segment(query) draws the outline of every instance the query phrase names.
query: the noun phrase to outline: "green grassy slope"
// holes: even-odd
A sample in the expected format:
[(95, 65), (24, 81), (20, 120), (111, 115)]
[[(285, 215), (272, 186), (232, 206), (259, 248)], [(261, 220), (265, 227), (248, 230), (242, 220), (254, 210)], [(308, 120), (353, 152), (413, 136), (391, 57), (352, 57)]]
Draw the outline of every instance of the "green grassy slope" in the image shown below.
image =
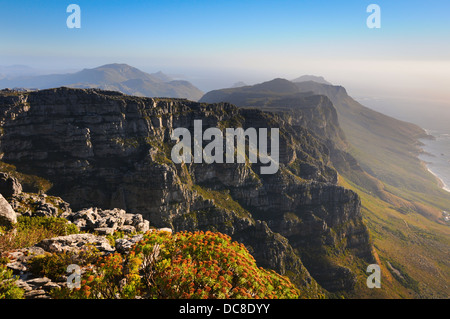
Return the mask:
[(397, 120), (365, 107), (350, 97), (342, 87), (323, 85), (311, 83), (298, 83), (302, 91), (310, 91), (328, 96), (338, 111), (339, 122), (348, 142), (347, 151), (356, 158), (363, 171), (349, 169), (340, 171), (340, 184), (355, 191), (361, 196), (363, 219), (369, 229), (382, 271), (382, 291), (369, 291), (361, 282), (356, 295), (363, 297), (377, 297), (382, 296), (394, 298), (448, 298), (450, 281), (450, 225), (443, 223), (441, 212), (450, 208), (450, 194), (442, 189), (436, 179), (417, 157), (420, 150), (418, 139), (425, 136), (424, 131), (416, 125)]
[[(339, 124), (345, 136), (346, 144), (339, 143), (339, 147), (344, 153), (336, 153), (334, 165), (340, 175), (340, 184), (357, 192), (361, 198), (364, 221), (369, 229), (382, 271), (382, 289), (368, 289), (363, 279), (368, 276), (360, 271), (356, 292), (351, 297), (370, 298), (448, 298), (450, 282), (450, 227), (442, 219), (442, 210), (450, 210), (450, 193), (442, 190), (437, 179), (430, 173), (418, 158), (420, 150), (419, 138), (427, 137), (425, 131), (413, 124), (401, 121), (372, 110), (362, 105), (349, 96), (343, 87), (309, 81), (296, 84), (300, 92), (324, 95), (330, 99), (337, 111)], [(254, 102), (260, 102), (261, 96), (256, 96), (255, 88), (246, 87), (235, 91), (219, 91), (208, 93), (204, 99), (225, 98), (232, 98), (239, 102), (244, 101), (245, 93), (252, 91)], [(354, 261), (348, 260), (347, 265), (354, 269), (359, 269), (361, 265), (354, 265)], [(266, 98), (263, 108), (270, 110), (272, 105)], [(271, 92), (258, 92), (267, 98)], [(287, 95), (285, 92), (276, 94), (273, 98)], [(278, 80), (276, 84), (284, 84)]]
[[(337, 111), (340, 125), (350, 146), (345, 150), (354, 156), (365, 172), (383, 183), (378, 183), (378, 190), (374, 192), (378, 197), (400, 207), (400, 209), (417, 211), (436, 221), (441, 218), (441, 210), (448, 210), (450, 206), (450, 193), (442, 190), (437, 179), (426, 168), (423, 162), (418, 159), (420, 148), (419, 138), (427, 137), (425, 131), (416, 125), (401, 121), (372, 110), (362, 105), (349, 96), (343, 87), (322, 84), (311, 82), (296, 83), (301, 92), (313, 92), (317, 94), (323, 94), (330, 98)], [(357, 176), (351, 172), (339, 172), (361, 187), (374, 191), (373, 187), (367, 183), (361, 183), (361, 175)]]
[(448, 226), (436, 223), (416, 212), (403, 213), (399, 211), (397, 207), (380, 199), (358, 186), (341, 177), (340, 184), (357, 192), (361, 196), (363, 220), (369, 229), (371, 237), (381, 268), (382, 277), (380, 290), (367, 289), (363, 283), (358, 284), (355, 294), (359, 297), (417, 298), (448, 298), (450, 282), (450, 230)]

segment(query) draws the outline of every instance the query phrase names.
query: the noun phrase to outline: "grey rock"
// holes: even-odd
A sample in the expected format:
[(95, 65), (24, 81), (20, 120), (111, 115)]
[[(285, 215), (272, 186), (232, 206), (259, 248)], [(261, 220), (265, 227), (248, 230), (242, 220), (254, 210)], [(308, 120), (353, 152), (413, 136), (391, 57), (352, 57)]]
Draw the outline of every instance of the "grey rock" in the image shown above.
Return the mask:
[(136, 232), (136, 228), (134, 226), (130, 225), (124, 225), (118, 228), (119, 231), (122, 231), (126, 233), (132, 233)]
[(3, 172), (0, 172), (0, 194), (1, 194), (6, 198), (20, 194), (22, 191), (22, 187), (21, 183), (17, 180), (17, 178), (11, 176), (7, 173)]
[(18, 279), (15, 283), (17, 287), (18, 287), (25, 290), (26, 291), (30, 291), (34, 289), (25, 281), (21, 279)]
[(135, 244), (143, 239), (143, 235), (141, 233), (130, 238), (121, 238), (116, 240), (115, 242), (115, 246), (116, 250), (120, 253), (128, 253)]
[(13, 209), (18, 213), (25, 216), (59, 217), (64, 214), (68, 214), (71, 213), (70, 205), (59, 197), (52, 196), (48, 196), (45, 194), (21, 193), (11, 197), (10, 202)]
[(43, 289), (47, 292), (49, 292), (53, 289), (57, 288), (61, 288), (61, 285), (51, 281), (47, 283), (42, 286), (42, 290)]
[(27, 284), (36, 287), (41, 287), (46, 284), (52, 281), (49, 278), (45, 277), (37, 277), (39, 278), (30, 279), (26, 281)]
[(62, 216), (75, 224), (81, 231), (97, 232), (100, 234), (111, 234), (116, 230), (121, 230), (129, 233), (137, 231), (142, 232), (146, 232), (149, 228), (149, 221), (144, 219), (141, 214), (131, 214), (122, 209), (117, 208), (105, 210), (94, 207), (83, 209), (79, 211), (62, 215)]
[(26, 300), (27, 299), (48, 299), (50, 298), (47, 294), (45, 290), (41, 289), (37, 289), (39, 290), (33, 290), (25, 292), (24, 296)]
[(150, 228), (150, 224), (148, 220), (145, 220), (141, 223), (135, 224), (134, 226), (138, 232), (147, 232)]
[(30, 247), (24, 248), (9, 252), (8, 253), (8, 257), (10, 260), (10, 262), (6, 264), (6, 267), (12, 270), (15, 275), (19, 275), (20, 277), (25, 279), (28, 278), (29, 273), (28, 272), (28, 261), (35, 256), (44, 254), (46, 252), (42, 248), (34, 246)]
[(16, 213), (11, 206), (1, 194), (0, 195), (0, 226), (5, 226), (9, 227), (17, 223), (17, 218)]
[(47, 252), (58, 253), (65, 251), (78, 251), (87, 244), (91, 244), (97, 248), (101, 252), (109, 253), (114, 251), (114, 248), (111, 247), (108, 240), (102, 236), (97, 236), (93, 234), (82, 233), (80, 234), (75, 234), (64, 236), (57, 237), (49, 239), (45, 239), (37, 244), (35, 245), (42, 248)]
[(9, 263), (8, 264), (7, 262), (6, 267), (12, 270), (14, 274), (19, 274), (23, 272), (27, 271), (27, 267), (26, 266), (23, 262), (18, 261), (14, 261)]
[(153, 231), (160, 231), (172, 233), (174, 231), (170, 228), (164, 227), (165, 228), (161, 228), (152, 230)]

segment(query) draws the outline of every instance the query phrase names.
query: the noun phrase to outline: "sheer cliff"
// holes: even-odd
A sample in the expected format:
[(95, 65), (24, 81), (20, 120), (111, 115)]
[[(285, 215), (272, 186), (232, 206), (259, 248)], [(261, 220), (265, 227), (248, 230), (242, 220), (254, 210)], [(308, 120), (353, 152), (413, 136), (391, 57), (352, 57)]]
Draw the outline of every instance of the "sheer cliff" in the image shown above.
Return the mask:
[[(313, 295), (322, 288), (330, 292), (351, 291), (356, 281), (356, 271), (345, 262), (348, 256), (365, 264), (372, 263), (374, 259), (368, 233), (361, 217), (359, 196), (352, 191), (337, 185), (337, 173), (330, 165), (330, 141), (324, 142), (317, 135), (285, 117), (261, 110), (239, 108), (227, 103), (208, 104), (179, 99), (146, 98), (124, 95), (120, 93), (95, 89), (58, 88), (38, 91), (23, 92), (4, 90), (0, 92), (0, 118), (1, 130), (0, 149), (3, 163), (14, 166), (20, 173), (37, 176), (52, 185), (47, 193), (61, 197), (75, 209), (96, 206), (104, 209), (121, 208), (131, 213), (140, 214), (156, 227), (170, 227), (176, 230), (209, 230), (220, 231), (245, 244), (261, 266), (274, 269), (289, 276), (293, 282)], [(280, 169), (272, 175), (260, 174), (259, 163), (208, 164), (204, 163), (176, 164), (171, 160), (172, 133), (175, 128), (183, 127), (193, 131), (196, 119), (202, 119), (203, 130), (210, 127), (280, 128)], [(328, 130), (326, 118), (314, 113), (319, 129)], [(36, 186), (22, 180), (24, 190), (37, 191)]]

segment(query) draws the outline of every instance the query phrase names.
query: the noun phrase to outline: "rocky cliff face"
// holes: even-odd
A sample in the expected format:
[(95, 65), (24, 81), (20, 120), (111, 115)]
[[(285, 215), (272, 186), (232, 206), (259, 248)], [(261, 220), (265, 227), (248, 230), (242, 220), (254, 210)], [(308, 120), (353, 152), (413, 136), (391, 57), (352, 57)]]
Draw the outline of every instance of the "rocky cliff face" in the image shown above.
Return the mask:
[[(330, 156), (329, 148), (302, 125), (291, 125), (285, 118), (258, 110), (239, 109), (227, 103), (211, 104), (199, 103), (178, 99), (158, 99), (134, 97), (101, 90), (59, 88), (32, 92), (1, 91), (0, 95), (1, 151), (3, 162), (14, 165), (19, 172), (38, 176), (51, 182), (53, 186), (47, 193), (62, 197), (76, 210), (88, 207), (107, 209), (119, 208), (134, 214), (140, 214), (155, 227), (169, 227), (175, 230), (212, 230), (222, 232), (245, 244), (261, 266), (275, 269), (288, 276), (300, 286), (317, 291), (317, 284), (330, 291), (351, 290), (355, 281), (355, 273), (329, 256), (349, 254), (368, 262), (373, 259), (367, 231), (361, 220), (359, 199), (356, 194), (336, 185), (337, 173), (329, 166)], [(185, 127), (192, 131), (195, 119), (203, 119), (203, 130), (209, 127), (280, 128), (280, 168), (274, 175), (260, 175), (259, 164), (174, 164), (169, 154), (174, 143), (170, 137), (176, 127)]]

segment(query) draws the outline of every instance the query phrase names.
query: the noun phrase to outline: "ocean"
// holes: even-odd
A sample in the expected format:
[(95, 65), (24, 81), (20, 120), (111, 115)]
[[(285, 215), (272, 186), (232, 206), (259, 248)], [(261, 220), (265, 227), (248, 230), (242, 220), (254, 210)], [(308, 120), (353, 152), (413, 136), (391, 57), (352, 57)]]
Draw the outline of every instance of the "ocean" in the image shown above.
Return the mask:
[(441, 180), (444, 189), (450, 192), (450, 101), (422, 99), (407, 97), (385, 97), (377, 98), (361, 97), (356, 99), (361, 103), (377, 111), (392, 117), (418, 125), (422, 128), (430, 135), (434, 136), (436, 140), (422, 139), (424, 153), (418, 157), (425, 162), (429, 171)]
[(425, 152), (418, 157), (427, 164), (426, 165), (429, 171), (441, 180), (444, 190), (450, 192), (450, 130), (441, 130), (425, 129), (428, 134), (434, 136), (436, 140), (422, 139), (420, 140), (424, 145), (422, 148)]

